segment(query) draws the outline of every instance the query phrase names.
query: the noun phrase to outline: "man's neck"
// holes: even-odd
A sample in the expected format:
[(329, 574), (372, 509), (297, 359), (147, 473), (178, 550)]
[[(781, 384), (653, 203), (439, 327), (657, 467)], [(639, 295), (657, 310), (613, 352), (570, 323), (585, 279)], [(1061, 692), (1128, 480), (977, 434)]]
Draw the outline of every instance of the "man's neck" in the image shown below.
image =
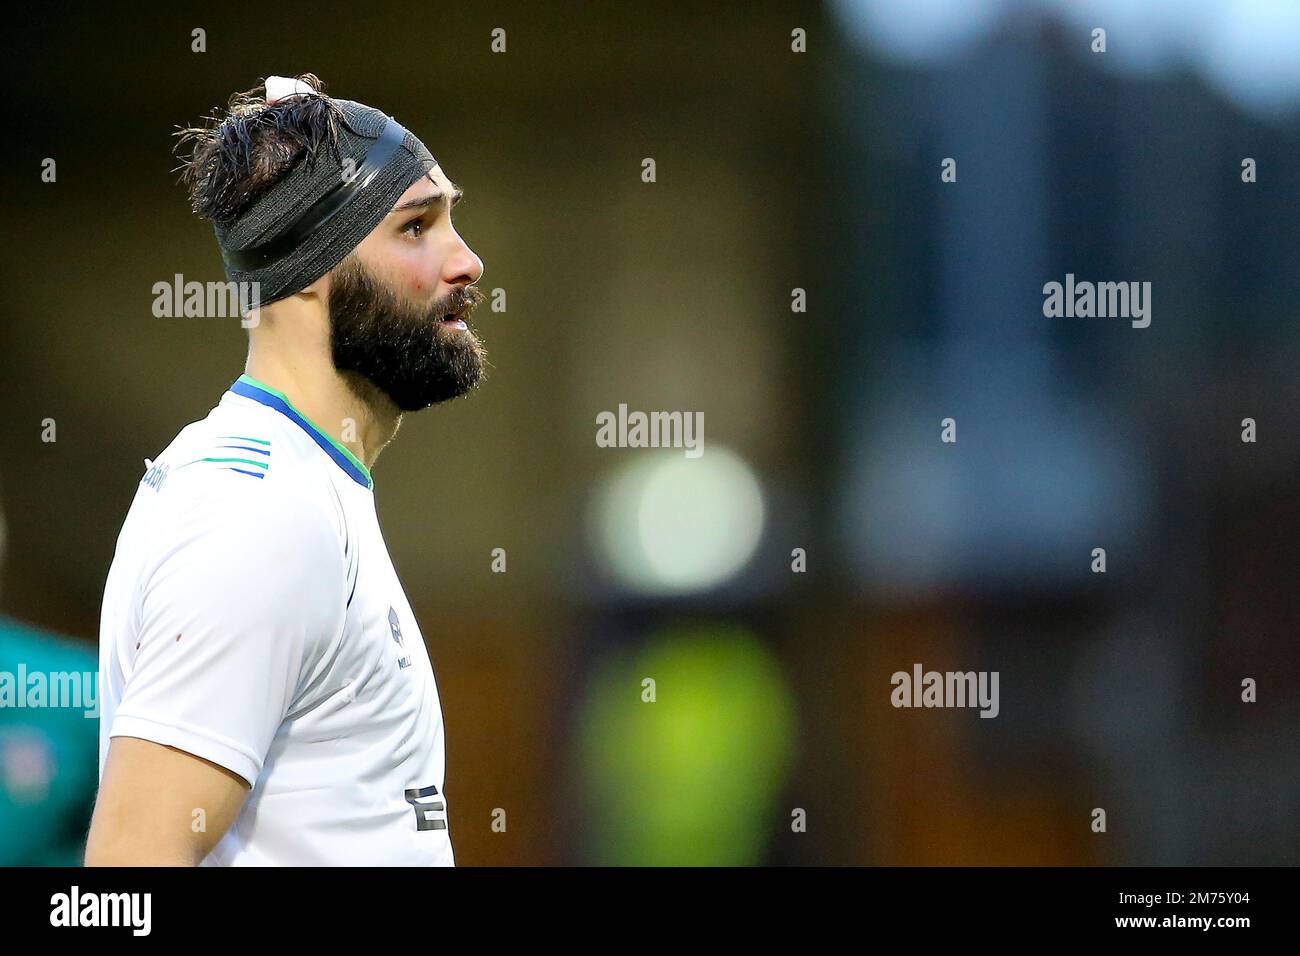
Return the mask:
[(373, 468), (381, 451), (393, 438), (400, 424), (401, 412), (393, 402), (370, 382), (355, 373), (342, 373), (333, 368), (322, 370), (290, 365), (251, 350), (245, 368), (245, 374), (283, 393), (299, 411), (349, 451), (369, 469)]

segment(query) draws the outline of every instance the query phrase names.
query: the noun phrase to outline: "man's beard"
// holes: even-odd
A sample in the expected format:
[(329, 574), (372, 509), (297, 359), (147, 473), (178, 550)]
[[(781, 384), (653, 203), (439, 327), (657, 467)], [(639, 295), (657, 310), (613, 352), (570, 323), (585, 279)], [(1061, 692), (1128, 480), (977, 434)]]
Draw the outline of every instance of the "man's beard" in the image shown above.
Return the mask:
[(482, 377), (485, 351), (473, 332), (443, 325), (441, 320), (454, 313), (464, 320), (484, 297), (475, 287), (459, 287), (447, 296), (428, 306), (413, 305), (376, 280), (358, 259), (350, 255), (334, 272), (328, 298), (333, 363), (340, 372), (356, 372), (382, 391), (404, 412), (415, 411), (458, 397), (475, 387)]

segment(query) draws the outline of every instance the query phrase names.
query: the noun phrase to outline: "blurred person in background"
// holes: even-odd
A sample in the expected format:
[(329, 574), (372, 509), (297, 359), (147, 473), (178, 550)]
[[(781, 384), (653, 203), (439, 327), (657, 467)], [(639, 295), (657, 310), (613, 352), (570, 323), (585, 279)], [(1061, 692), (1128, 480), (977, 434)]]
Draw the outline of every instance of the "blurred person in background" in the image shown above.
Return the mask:
[[(81, 642), (29, 626), (0, 613), (0, 866), (79, 866), (91, 813), (96, 777), (98, 726), (94, 679), (98, 663), (92, 648)], [(62, 702), (33, 693), (29, 675), (48, 682), (50, 675), (67, 675), (92, 682), (84, 706), (52, 706)], [(0, 566), (5, 560), (5, 522), (0, 510)]]

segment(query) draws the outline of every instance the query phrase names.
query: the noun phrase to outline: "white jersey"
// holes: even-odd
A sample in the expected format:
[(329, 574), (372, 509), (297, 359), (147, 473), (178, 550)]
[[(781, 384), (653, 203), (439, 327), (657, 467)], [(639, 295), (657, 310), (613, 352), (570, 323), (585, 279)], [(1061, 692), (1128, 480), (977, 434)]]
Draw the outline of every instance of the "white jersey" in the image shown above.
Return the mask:
[(146, 470), (119, 537), (102, 605), (100, 645), (100, 774), (113, 736), (131, 736), (172, 746), (223, 766), (248, 781), (252, 789), (235, 823), (204, 860), (203, 865), (454, 865), (444, 787), (444, 729), (434, 674), (426, 648), (380, 532), (370, 474), (361, 462), (302, 415), (283, 394), (245, 375), (235, 382), (205, 419), (187, 426)]

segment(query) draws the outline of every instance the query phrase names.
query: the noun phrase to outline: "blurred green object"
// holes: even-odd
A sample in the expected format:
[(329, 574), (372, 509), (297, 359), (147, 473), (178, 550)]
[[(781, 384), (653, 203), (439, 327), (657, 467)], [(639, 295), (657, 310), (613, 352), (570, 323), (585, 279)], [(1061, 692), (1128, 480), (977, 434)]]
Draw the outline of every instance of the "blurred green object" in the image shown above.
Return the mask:
[(752, 633), (732, 624), (682, 626), (653, 634), (638, 653), (608, 659), (599, 672), (582, 715), (581, 740), (584, 776), (594, 810), (589, 833), (596, 864), (606, 865), (732, 866), (762, 864), (769, 842), (790, 824), (790, 813), (775, 806), (784, 784), (795, 731), (793, 700), (778, 662)]
[(0, 616), (0, 680), (6, 684), (8, 697), (0, 697), (0, 866), (80, 866), (97, 784), (99, 720), (80, 706), (17, 706), (12, 699), (20, 674), (91, 674), (96, 696), (80, 703), (91, 703), (97, 716), (98, 660), (92, 648), (73, 640), (29, 627), (11, 618)]

